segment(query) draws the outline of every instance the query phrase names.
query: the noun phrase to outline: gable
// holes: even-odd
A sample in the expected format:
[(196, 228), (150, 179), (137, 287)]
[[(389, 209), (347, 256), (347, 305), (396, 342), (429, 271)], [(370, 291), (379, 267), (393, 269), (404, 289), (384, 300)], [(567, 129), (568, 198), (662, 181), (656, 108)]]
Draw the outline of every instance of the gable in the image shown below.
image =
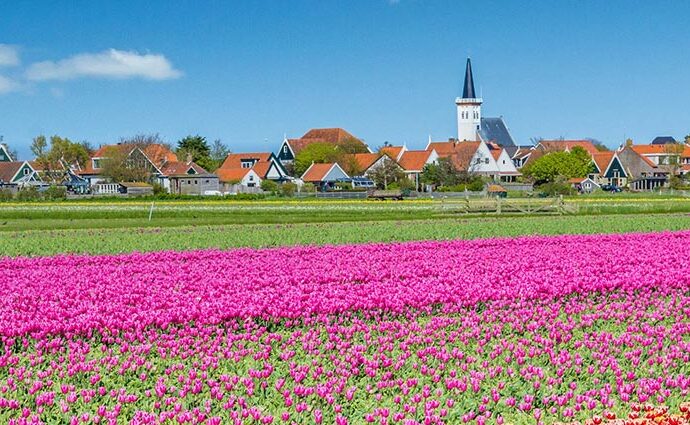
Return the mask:
[(282, 161), (290, 160), (294, 160), (295, 157), (291, 147), (290, 146), (288, 140), (286, 140), (288, 139), (284, 140), (278, 152), (277, 158)]
[(348, 178), (348, 175), (336, 164), (325, 174), (322, 180), (323, 181), (334, 181), (338, 179), (344, 178)]
[(35, 180), (34, 175), (35, 174), (33, 169), (26, 161), (17, 171), (13, 178), (10, 182), (18, 182), (24, 179)]
[(12, 162), (12, 159), (7, 149), (4, 145), (0, 145), (0, 162)]
[(616, 172), (618, 173), (618, 177), (627, 177), (627, 174), (617, 156), (615, 156), (609, 165), (606, 171), (605, 176), (607, 178), (611, 178), (615, 177)]

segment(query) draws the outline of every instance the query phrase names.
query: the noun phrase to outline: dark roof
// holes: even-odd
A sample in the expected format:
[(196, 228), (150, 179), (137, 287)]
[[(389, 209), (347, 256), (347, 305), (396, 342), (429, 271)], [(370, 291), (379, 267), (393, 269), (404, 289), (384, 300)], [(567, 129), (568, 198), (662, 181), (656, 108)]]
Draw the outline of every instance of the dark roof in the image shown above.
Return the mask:
[(473, 78), (470, 58), (468, 58), (466, 64), (466, 71), (464, 83), (463, 94), (462, 99), (472, 99), (476, 98), (475, 94)]
[(655, 138), (654, 138), (652, 142), (650, 143), (653, 145), (660, 145), (677, 143), (677, 141), (671, 136), (659, 136)]
[(515, 143), (501, 116), (497, 118), (481, 118), (481, 124), (480, 133), (481, 139), (486, 142), (493, 141), (503, 147), (515, 146)]

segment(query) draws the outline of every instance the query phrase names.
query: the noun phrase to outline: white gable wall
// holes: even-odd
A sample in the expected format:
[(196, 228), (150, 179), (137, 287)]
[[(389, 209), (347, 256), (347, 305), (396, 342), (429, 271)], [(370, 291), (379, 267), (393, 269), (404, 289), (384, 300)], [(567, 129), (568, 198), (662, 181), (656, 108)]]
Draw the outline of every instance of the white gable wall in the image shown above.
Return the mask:
[(331, 182), (341, 178), (348, 178), (349, 176), (336, 164), (334, 164), (334, 165), (324, 177), (323, 177), (322, 181), (327, 182)]
[(492, 175), (498, 174), (500, 170), (497, 163), (494, 159), (487, 145), (482, 141), (479, 145), (469, 164), (468, 172)]

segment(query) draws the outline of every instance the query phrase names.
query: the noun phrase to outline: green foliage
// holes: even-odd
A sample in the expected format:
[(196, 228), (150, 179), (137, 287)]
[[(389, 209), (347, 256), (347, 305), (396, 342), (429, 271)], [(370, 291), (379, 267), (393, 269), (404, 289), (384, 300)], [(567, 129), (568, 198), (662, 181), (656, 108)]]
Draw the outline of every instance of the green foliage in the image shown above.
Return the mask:
[(15, 198), (19, 201), (33, 201), (41, 199), (41, 195), (38, 190), (36, 186), (25, 186), (18, 191)]
[(564, 181), (558, 180), (559, 181), (549, 182), (545, 183), (537, 187), (537, 190), (542, 193), (549, 196), (566, 195), (571, 195), (575, 193), (575, 189), (571, 185)]
[(55, 183), (60, 183), (65, 176), (66, 169), (74, 165), (84, 167), (89, 159), (89, 151), (87, 150), (85, 142), (78, 143), (56, 135), (52, 136), (49, 143), (44, 135), (39, 135), (33, 139), (31, 146), (31, 150), (39, 166), (42, 170), (41, 176), (44, 181)]
[(278, 185), (275, 181), (267, 179), (264, 179), (261, 183), (260, 188), (265, 192), (269, 192), (273, 194), (277, 193), (279, 188), (278, 189)]
[(286, 182), (280, 185), (280, 191), (282, 196), (287, 197), (293, 197), (297, 189), (297, 185), (291, 182)]
[(307, 182), (303, 184), (301, 188), (301, 192), (308, 193), (312, 193), (316, 192), (316, 186), (312, 183)]
[(415, 186), (407, 177), (399, 165), (394, 161), (388, 157), (385, 157), (381, 165), (376, 167), (368, 173), (368, 177), (374, 182), (379, 189), (389, 189), (394, 182), (398, 188), (404, 187), (411, 189)]
[[(211, 148), (204, 137), (198, 135), (194, 136), (189, 135), (178, 141), (176, 153), (179, 161), (193, 161), (208, 171), (215, 170), (217, 167), (217, 160), (214, 160), (211, 156)], [(218, 147), (214, 146), (214, 149), (221, 149)], [(215, 154), (219, 154), (217, 151)]]
[(66, 187), (62, 186), (52, 185), (46, 189), (43, 193), (43, 198), (47, 200), (59, 200), (66, 199), (67, 195)]
[(548, 153), (522, 168), (522, 173), (532, 179), (538, 184), (553, 182), (559, 177), (567, 179), (586, 176), (593, 171), (593, 166), (591, 158), (588, 152), (579, 146), (574, 148), (569, 152), (561, 151)]
[(312, 163), (328, 163), (337, 162), (340, 157), (340, 153), (335, 145), (323, 142), (316, 142), (308, 145), (298, 153), (294, 161), (294, 169), (295, 175), (300, 176), (310, 167)]
[(156, 195), (162, 195), (168, 193), (166, 189), (160, 183), (156, 182), (152, 183), (153, 190), (153, 194)]
[[(59, 221), (53, 218), (47, 230), (0, 231), (0, 250), (5, 255), (52, 255), (60, 253), (81, 253), (104, 254), (138, 251), (157, 251), (164, 247), (171, 250), (184, 250), (210, 248), (261, 247), (425, 240), (468, 239), (504, 236), (565, 234), (585, 234), (679, 230), (690, 228), (690, 216), (683, 214), (665, 214), (660, 216), (652, 214), (579, 216), (498, 217), (487, 219), (467, 219), (459, 220), (455, 217), (446, 219), (409, 220), (405, 222), (403, 232), (399, 220), (322, 223), (295, 223), (283, 225), (276, 231), (276, 224), (247, 224), (209, 225), (190, 215), (186, 226), (144, 228), (150, 202), (142, 206), (138, 219), (132, 222), (132, 227), (123, 227), (115, 218), (116, 228), (103, 228), (103, 223), (110, 225), (111, 220), (93, 220), (92, 229), (78, 219), (74, 229), (60, 230), (54, 228)], [(168, 213), (157, 205), (154, 211), (154, 225), (160, 214)], [(333, 214), (330, 210), (326, 216), (316, 216), (318, 220), (328, 220)], [(270, 212), (271, 216), (285, 217), (285, 213)], [(353, 212), (346, 212), (342, 220), (352, 217)], [(385, 208), (387, 204), (383, 203), (376, 208)], [(12, 219), (2, 218), (6, 222)], [(185, 214), (178, 211), (176, 215)]]
[(10, 201), (14, 199), (14, 195), (12, 191), (8, 189), (1, 189), (0, 192), (0, 202), (5, 202)]

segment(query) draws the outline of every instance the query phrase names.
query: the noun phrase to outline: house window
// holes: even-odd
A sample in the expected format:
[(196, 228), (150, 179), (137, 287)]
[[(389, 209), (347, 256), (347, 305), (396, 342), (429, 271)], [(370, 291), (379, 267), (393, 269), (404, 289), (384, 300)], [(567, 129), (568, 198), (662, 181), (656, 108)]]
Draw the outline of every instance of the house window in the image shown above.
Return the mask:
[(287, 154), (288, 150), (288, 146), (286, 145), (284, 145), (283, 148), (283, 153), (286, 154)]
[(253, 175), (250, 175), (249, 177), (249, 181), (253, 181), (254, 179)]
[(198, 180), (194, 180), (194, 183), (195, 185), (198, 184)]
[(187, 180), (187, 184), (191, 184), (191, 180)]
[(92, 162), (92, 166), (94, 169), (98, 169), (101, 168), (100, 165), (100, 159), (93, 159)]
[(484, 159), (485, 164), (489, 164), (489, 159), (487, 158)]
[(28, 175), (30, 170), (28, 168), (24, 168), (23, 173), (25, 176)]

